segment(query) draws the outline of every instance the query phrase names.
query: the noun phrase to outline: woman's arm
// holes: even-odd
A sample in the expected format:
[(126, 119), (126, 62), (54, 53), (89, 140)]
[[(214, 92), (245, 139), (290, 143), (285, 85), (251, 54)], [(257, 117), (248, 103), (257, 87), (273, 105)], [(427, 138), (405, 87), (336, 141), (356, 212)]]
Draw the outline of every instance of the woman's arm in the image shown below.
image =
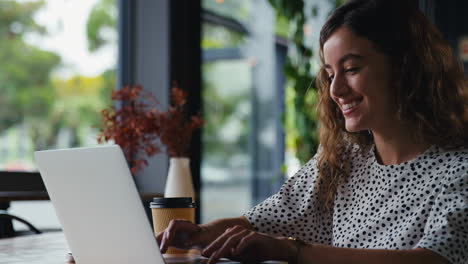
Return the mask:
[[(319, 244), (307, 244), (303, 242), (295, 241), (285, 237), (275, 237), (265, 234), (256, 232), (243, 226), (237, 225), (227, 229), (202, 251), (202, 255), (210, 258), (207, 264), (216, 263), (220, 258), (225, 257), (240, 261), (259, 262), (267, 260), (274, 260), (287, 261), (291, 264), (306, 264), (310, 263), (325, 264), (350, 264), (357, 263), (361, 264), (372, 263), (386, 264), (401, 263), (416, 264), (420, 263), (429, 264), (442, 264), (449, 263), (445, 258), (429, 250), (421, 248), (406, 250), (366, 249), (359, 249), (335, 247)], [(243, 221), (246, 219), (238, 219)]]
[(432, 251), (426, 249), (420, 248), (408, 250), (397, 250), (375, 249), (364, 249), (342, 248), (317, 244), (301, 246), (297, 260), (298, 263), (334, 264), (343, 263), (351, 264), (356, 263), (362, 264), (371, 263), (389, 264), (398, 263), (403, 264), (407, 263), (416, 264), (420, 263), (423, 264), (440, 264), (451, 263), (443, 257)]

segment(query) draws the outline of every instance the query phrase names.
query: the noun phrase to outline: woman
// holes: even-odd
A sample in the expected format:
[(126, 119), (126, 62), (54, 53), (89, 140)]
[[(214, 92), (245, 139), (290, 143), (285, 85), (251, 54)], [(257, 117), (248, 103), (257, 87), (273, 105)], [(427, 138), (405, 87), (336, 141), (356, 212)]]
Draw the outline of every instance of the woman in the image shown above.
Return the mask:
[(320, 51), (322, 66), (317, 79), (319, 98), (320, 144), (319, 153), (281, 187), (280, 191), (238, 218), (223, 219), (204, 225), (195, 225), (185, 221), (173, 221), (166, 231), (156, 236), (163, 252), (170, 246), (183, 247), (201, 247), (203, 255), (209, 257), (212, 264), (221, 256), (244, 261), (284, 260), (293, 263), (468, 263), (468, 103), (467, 86), (463, 72), (440, 33), (431, 25), (411, 1), (397, 0), (350, 0), (331, 14), (320, 33)]

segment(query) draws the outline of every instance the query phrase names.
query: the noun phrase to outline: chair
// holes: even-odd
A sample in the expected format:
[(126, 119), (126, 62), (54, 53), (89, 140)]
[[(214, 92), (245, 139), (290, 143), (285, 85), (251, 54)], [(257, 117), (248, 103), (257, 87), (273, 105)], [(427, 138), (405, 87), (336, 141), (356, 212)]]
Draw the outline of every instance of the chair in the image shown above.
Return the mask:
[[(10, 202), (15, 201), (42, 200), (47, 200), (48, 196), (45, 187), (39, 174), (38, 173), (24, 172), (18, 172), (0, 171), (0, 175), (2, 179), (2, 183), (0, 187), (0, 238), (11, 237), (42, 233), (36, 227), (26, 220), (20, 217), (14, 215), (7, 211), (10, 206)], [(15, 231), (13, 227), (13, 220), (24, 224), (28, 227), (28, 231)]]
[[(24, 235), (37, 234), (41, 234), (42, 232), (29, 222), (22, 218), (11, 214), (9, 213), (5, 210), (0, 210), (0, 238), (4, 238), (20, 236)], [(11, 222), (15, 220), (22, 223), (26, 225), (29, 229), (28, 231), (15, 231), (13, 227), (13, 222)]]

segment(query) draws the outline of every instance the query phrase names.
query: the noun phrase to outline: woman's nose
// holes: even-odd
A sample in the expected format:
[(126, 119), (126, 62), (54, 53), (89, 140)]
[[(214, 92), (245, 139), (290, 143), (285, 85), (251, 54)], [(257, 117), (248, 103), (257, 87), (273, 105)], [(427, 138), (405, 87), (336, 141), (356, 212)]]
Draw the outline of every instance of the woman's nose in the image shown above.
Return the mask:
[(349, 88), (345, 79), (341, 74), (336, 74), (333, 79), (330, 85), (330, 93), (332, 96), (339, 97), (346, 94), (349, 90)]

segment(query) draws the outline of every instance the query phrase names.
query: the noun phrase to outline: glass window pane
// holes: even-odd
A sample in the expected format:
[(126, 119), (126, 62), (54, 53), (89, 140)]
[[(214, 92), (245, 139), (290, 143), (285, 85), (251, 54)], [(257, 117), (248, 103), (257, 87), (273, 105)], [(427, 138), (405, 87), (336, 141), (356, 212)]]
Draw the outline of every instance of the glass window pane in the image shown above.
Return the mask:
[[(116, 28), (117, 10), (116, 0), (95, 0), (83, 1), (49, 0), (42, 1), (36, 0), (2, 0), (0, 6), (0, 58), (3, 63), (0, 67), (0, 86), (2, 111), (0, 111), (0, 171), (37, 171), (33, 158), (33, 152), (37, 150), (97, 145), (96, 137), (101, 121), (99, 112), (110, 104), (110, 92), (115, 84), (115, 73), (117, 54), (117, 32)], [(41, 227), (47, 228), (58, 225), (49, 202), (13, 202), (10, 210), (19, 214), (28, 214), (27, 218)], [(34, 219), (29, 218), (29, 213), (37, 209), (44, 213), (31, 214)]]
[(203, 74), (203, 106), (205, 114), (206, 124), (204, 128), (202, 141), (203, 149), (201, 171), (203, 185), (202, 196), (202, 222), (206, 223), (217, 218), (238, 216), (251, 207), (251, 164), (248, 147), (251, 105), (251, 69), (246, 60), (239, 59), (237, 60), (222, 60), (214, 62), (204, 63), (202, 70)]
[[(281, 58), (274, 39), (274, 12), (266, 1), (243, 1), (203, 0), (203, 7), (222, 17), (218, 21), (208, 16), (202, 27), (203, 37), (202, 41), (204, 65), (202, 70), (203, 88), (203, 102), (204, 118), (208, 121), (203, 131), (202, 146), (203, 146), (201, 179), (202, 183), (202, 222), (207, 222), (218, 218), (239, 216), (259, 201), (277, 191), (277, 183), (283, 180), (281, 170), (284, 149), (280, 119), (282, 112), (282, 93), (277, 82), (282, 82), (281, 72), (275, 72), (282, 69)], [(230, 32), (228, 28), (237, 22), (243, 24), (247, 33), (242, 34)]]
[(202, 48), (206, 49), (210, 49), (231, 48), (238, 47), (246, 41), (246, 38), (243, 34), (233, 31), (221, 26), (207, 23), (203, 23), (202, 40)]
[(203, 9), (211, 11), (223, 16), (235, 19), (241, 22), (247, 22), (249, 18), (249, 14), (251, 6), (251, 0), (203, 0), (202, 5)]
[(110, 91), (115, 84), (116, 49), (117, 34), (115, 25), (116, 13), (115, 0), (69, 1), (61, 0), (37, 1), (15, 1), (9, 0), (0, 2), (0, 39), (1, 43), (0, 56), (5, 63), (0, 68), (0, 92), (6, 96), (2, 97), (2, 109), (8, 109), (0, 113), (0, 170), (36, 171), (33, 160), (33, 151), (44, 149), (96, 145), (96, 135), (100, 122), (100, 111), (110, 103)]

